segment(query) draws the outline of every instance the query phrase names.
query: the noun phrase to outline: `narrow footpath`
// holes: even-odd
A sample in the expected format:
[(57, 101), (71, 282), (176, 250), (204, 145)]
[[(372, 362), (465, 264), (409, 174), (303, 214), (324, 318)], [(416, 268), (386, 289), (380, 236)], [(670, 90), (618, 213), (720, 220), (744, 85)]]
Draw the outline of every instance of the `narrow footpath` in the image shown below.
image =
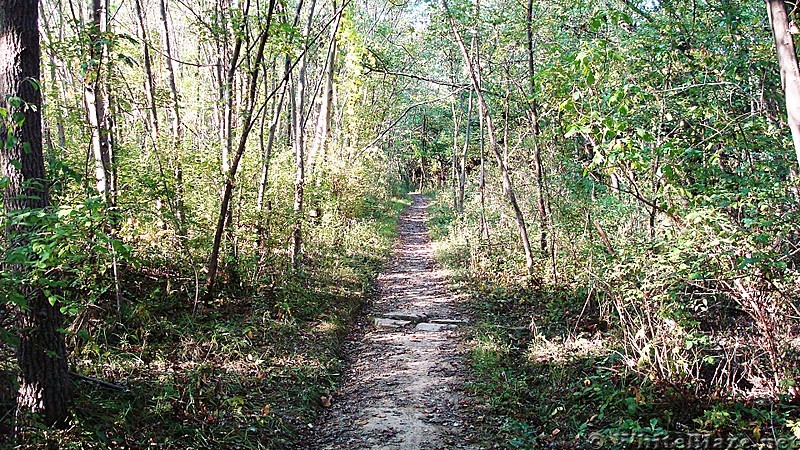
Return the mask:
[(345, 347), (348, 364), (341, 389), (331, 397), (332, 404), (315, 427), (316, 433), (308, 449), (389, 449), (393, 450), (480, 449), (470, 443), (469, 428), (461, 413), (466, 403), (460, 393), (464, 382), (464, 362), (459, 350), (458, 328), (467, 322), (458, 307), (457, 297), (447, 289), (443, 273), (435, 267), (432, 247), (425, 224), (429, 199), (415, 194), (413, 204), (401, 216), (399, 226), (399, 240), (395, 253), (386, 269), (378, 278), (378, 292), (359, 326), (362, 330)]

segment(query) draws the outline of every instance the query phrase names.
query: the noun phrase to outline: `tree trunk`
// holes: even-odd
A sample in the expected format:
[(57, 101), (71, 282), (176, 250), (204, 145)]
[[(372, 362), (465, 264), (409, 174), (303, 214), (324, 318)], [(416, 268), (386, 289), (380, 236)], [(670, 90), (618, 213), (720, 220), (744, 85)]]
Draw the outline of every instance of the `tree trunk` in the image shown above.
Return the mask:
[(486, 216), (486, 190), (485, 137), (484, 116), (479, 113), (479, 145), (480, 163), (479, 180), (480, 202), (481, 206), (480, 211), (480, 224), (481, 228), (480, 233), (481, 238), (486, 237), (488, 242), (490, 238), (488, 222)]
[(465, 124), (465, 140), (462, 153), (460, 156), (459, 168), (458, 191), (458, 214), (462, 215), (464, 211), (466, 176), (466, 161), (469, 147), (471, 124), (471, 120), (473, 101), (473, 92), (470, 88), (468, 103), (467, 114)]
[[(54, 118), (57, 132), (58, 144), (54, 151), (54, 156), (60, 158), (62, 153), (66, 148), (66, 130), (64, 122), (64, 114), (61, 110), (66, 102), (63, 101), (63, 93), (64, 89), (62, 81), (61, 89), (58, 90), (61, 103), (58, 107), (54, 108), (53, 114), (51, 114)], [(57, 69), (57, 64), (55, 52), (48, 52), (49, 60), (49, 64), (50, 92), (54, 92), (58, 84)], [(45, 33), (48, 44), (51, 44), (55, 42), (50, 25), (47, 21), (44, 12), (44, 4), (40, 3), (40, 15), (43, 25), (42, 29)], [(61, 23), (59, 29), (61, 37), (57, 39), (63, 41), (63, 23)], [(46, 96), (43, 99), (43, 104), (49, 101), (58, 104), (58, 102), (50, 100)], [(53, 95), (54, 99), (57, 96)]]
[(103, 69), (103, 65), (107, 63), (107, 46), (104, 41), (107, 30), (107, 7), (106, 0), (93, 0), (92, 5), (91, 56), (94, 65), (89, 65), (84, 88), (84, 99), (87, 115), (87, 120), (91, 129), (91, 146), (94, 159), (96, 190), (108, 206), (113, 206), (114, 200), (114, 192), (112, 168), (112, 158), (110, 116), (108, 110), (108, 96)]
[[(230, 169), (225, 175), (225, 181), (214, 238), (207, 268), (208, 276), (206, 280), (206, 292), (205, 296), (208, 300), (215, 295), (217, 273), (219, 266), (219, 255), (223, 234), (225, 230), (229, 214), (229, 208), (235, 185), (235, 178), (241, 159), (245, 151), (248, 137), (256, 121), (253, 115), (255, 107), (258, 89), (259, 71), (263, 57), (276, 0), (270, 0), (269, 10), (264, 29), (259, 37), (257, 47), (255, 51), (253, 67), (248, 80), (248, 96), (245, 100), (245, 105), (242, 112), (242, 120), (243, 126), (236, 150), (230, 163)], [(241, 48), (241, 37), (238, 37), (236, 47)], [(230, 69), (235, 71), (235, 66)]]
[(173, 167), (173, 172), (175, 180), (175, 207), (177, 215), (178, 229), (178, 235), (183, 236), (186, 234), (186, 222), (184, 202), (184, 191), (182, 157), (182, 137), (183, 129), (179, 98), (172, 56), (172, 49), (170, 33), (171, 29), (168, 18), (166, 4), (166, 0), (160, 0), (160, 9), (164, 32), (163, 39), (167, 72), (170, 89), (170, 98), (172, 103), (171, 114), (172, 143), (171, 148), (174, 152)]
[(344, 8), (340, 9), (337, 8), (337, 3), (335, 0), (331, 3), (336, 16), (331, 31), (325, 70), (325, 82), (321, 97), (322, 99), (315, 134), (315, 138), (309, 158), (309, 172), (313, 179), (316, 172), (315, 167), (323, 167), (326, 159), (328, 142), (330, 135), (331, 122), (334, 93), (334, 86), (335, 64), (337, 48), (336, 36), (340, 25), (342, 15)]
[[(263, 128), (264, 123), (262, 119), (262, 128), (260, 136), (262, 153), (262, 167), (258, 192), (257, 197), (258, 225), (258, 247), (261, 248), (265, 241), (265, 230), (267, 230), (265, 214), (265, 196), (268, 186), (268, 180), (273, 148), (276, 137), (278, 135), (277, 130), (280, 123), (280, 119), (288, 84), (288, 80), (290, 75), (290, 62), (287, 60), (284, 71), (284, 78), (279, 82), (283, 85), (280, 88), (281, 92), (278, 98), (273, 101), (274, 107), (268, 132), (268, 137), (265, 145), (263, 138), (264, 133)], [(266, 113), (263, 119), (266, 120)]]
[(426, 138), (427, 134), (427, 116), (423, 115), (422, 127), (420, 143), (421, 150), (419, 158), (420, 177), (419, 188), (419, 192), (424, 192), (426, 184), (425, 157), (427, 146)]
[[(41, 51), (39, 41), (37, 0), (0, 0), (0, 108), (23, 119), (21, 124), (10, 129), (6, 120), (0, 121), (0, 163), (2, 174), (7, 180), (4, 195), (4, 205), (7, 214), (24, 210), (48, 208), (49, 200), (42, 149), (40, 70)], [(40, 290), (33, 291), (23, 292), (28, 303), (19, 310), (17, 328), (19, 340), (17, 359), (20, 369), (17, 405), (19, 423), (24, 424), (31, 415), (36, 415), (49, 424), (62, 424), (67, 420), (71, 389), (68, 375), (64, 337), (60, 331), (63, 326), (59, 307), (50, 303)], [(21, 247), (28, 244), (26, 236), (33, 231), (26, 225), (12, 225), (7, 229), (9, 246)], [(20, 270), (13, 266), (4, 270)]]
[[(294, 200), (293, 205), (294, 223), (291, 236), (290, 255), (291, 264), (294, 269), (299, 269), (302, 249), (302, 218), (304, 199), (305, 175), (305, 155), (304, 122), (307, 58), (307, 50), (301, 57), (298, 70), (298, 80), (296, 89), (292, 98), (292, 110), (294, 139), (293, 144), (295, 156), (295, 165)], [(305, 41), (309, 38), (315, 10), (316, 0), (311, 0), (307, 21), (303, 35)], [(298, 6), (298, 11), (302, 4), (301, 2)]]
[(547, 213), (546, 208), (544, 171), (541, 156), (541, 151), (539, 145), (539, 136), (541, 131), (539, 124), (538, 105), (536, 97), (534, 53), (532, 24), (533, 8), (533, 0), (528, 0), (527, 16), (526, 20), (527, 42), (529, 74), (531, 100), (530, 105), (531, 123), (533, 134), (533, 151), (535, 179), (536, 184), (537, 210), (540, 220), (540, 247), (542, 251), (547, 250), (547, 229), (552, 227), (551, 218)]
[[(220, 99), (223, 105), (222, 118), (221, 116), (222, 132), (221, 137), (222, 143), (221, 166), (221, 171), (225, 177), (231, 170), (231, 154), (233, 150), (233, 141), (234, 117), (233, 117), (235, 93), (236, 71), (239, 66), (239, 61), (244, 41), (244, 30), (234, 30), (233, 35), (237, 36), (232, 53), (227, 64), (227, 71), (224, 79), (220, 78)], [(226, 41), (220, 44), (224, 51), (220, 51), (220, 57), (227, 57), (228, 45), (226, 32)], [(223, 23), (223, 27), (227, 27), (227, 21), (223, 12), (224, 5), (219, 5), (220, 14)]]
[(526, 270), (531, 274), (533, 267), (533, 261), (531, 249), (524, 217), (516, 199), (512, 182), (495, 134), (492, 118), (490, 113), (481, 88), (481, 79), (480, 68), (473, 63), (461, 37), (454, 19), (449, 13), (449, 9), (445, 0), (442, 1), (447, 11), (454, 35), (464, 58), (478, 99), (479, 112), (485, 121), (491, 147), (503, 178), (503, 189), (511, 206), (514, 211), (526, 261)]
[(135, 6), (142, 43), (143, 59), (145, 93), (147, 98), (148, 103), (147, 108), (150, 125), (150, 129), (154, 143), (159, 132), (159, 124), (156, 100), (154, 77), (152, 67), (152, 59), (150, 53), (150, 44), (148, 37), (144, 11), (141, 4), (142, 0), (135, 0)]
[(789, 19), (784, 0), (766, 0), (766, 7), (775, 43), (778, 62), (780, 69), (782, 83), (786, 97), (787, 121), (790, 129), (798, 163), (800, 166), (800, 74), (793, 37), (789, 30)]
[(451, 181), (453, 197), (453, 207), (454, 211), (459, 211), (460, 207), (459, 200), (459, 174), (458, 170), (459, 148), (458, 142), (459, 128), (459, 120), (456, 111), (456, 102), (454, 101), (451, 105), (451, 112), (453, 124), (453, 143), (451, 163)]
[[(504, 123), (503, 132), (503, 156), (504, 164), (508, 167), (509, 161), (509, 136), (510, 104), (510, 89), (506, 81), (506, 85), (504, 100), (503, 119)], [(510, 78), (507, 62), (506, 64), (505, 70), (506, 72), (506, 80)]]

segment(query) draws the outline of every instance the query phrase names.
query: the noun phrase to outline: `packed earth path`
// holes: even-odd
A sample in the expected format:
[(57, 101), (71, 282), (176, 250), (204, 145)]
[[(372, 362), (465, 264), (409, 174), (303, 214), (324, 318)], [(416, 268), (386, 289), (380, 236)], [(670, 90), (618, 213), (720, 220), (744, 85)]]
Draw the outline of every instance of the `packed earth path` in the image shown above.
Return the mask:
[(471, 443), (471, 427), (468, 423), (469, 401), (461, 394), (465, 379), (464, 361), (461, 352), (459, 328), (468, 322), (456, 295), (447, 289), (445, 274), (435, 266), (432, 247), (425, 224), (429, 200), (422, 195), (414, 194), (412, 205), (401, 215), (399, 223), (399, 240), (393, 256), (383, 273), (378, 277), (376, 296), (357, 325), (357, 333), (344, 345), (348, 366), (340, 390), (332, 395), (329, 407), (315, 426), (315, 433), (306, 449), (390, 449), (394, 450), (475, 449), (482, 448)]

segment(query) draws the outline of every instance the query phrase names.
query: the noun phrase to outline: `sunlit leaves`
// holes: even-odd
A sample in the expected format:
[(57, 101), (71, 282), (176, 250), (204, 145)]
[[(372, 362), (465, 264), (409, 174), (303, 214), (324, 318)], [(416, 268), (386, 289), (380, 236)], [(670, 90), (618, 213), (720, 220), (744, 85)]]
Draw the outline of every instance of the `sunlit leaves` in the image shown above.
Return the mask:
[(117, 261), (129, 260), (132, 248), (102, 230), (108, 229), (108, 217), (105, 212), (102, 201), (91, 198), (83, 203), (71, 206), (62, 206), (54, 211), (50, 209), (30, 209), (13, 212), (6, 219), (6, 225), (16, 230), (12, 240), (16, 245), (5, 249), (3, 262), (10, 270), (0, 272), (0, 287), (6, 294), (6, 301), (24, 307), (24, 299), (32, 289), (40, 290), (51, 304), (60, 303), (63, 312), (79, 312), (96, 299), (106, 290), (94, 285), (108, 268), (108, 262), (113, 259)]

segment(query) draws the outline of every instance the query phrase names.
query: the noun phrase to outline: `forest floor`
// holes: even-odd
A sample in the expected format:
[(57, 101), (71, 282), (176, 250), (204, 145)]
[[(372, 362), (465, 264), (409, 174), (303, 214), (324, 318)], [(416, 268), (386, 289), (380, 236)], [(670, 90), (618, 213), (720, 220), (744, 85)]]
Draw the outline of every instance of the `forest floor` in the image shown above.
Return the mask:
[(468, 322), (467, 313), (460, 303), (460, 298), (446, 287), (446, 273), (435, 266), (432, 245), (426, 227), (428, 199), (418, 194), (413, 196), (413, 204), (401, 215), (399, 225), (399, 240), (393, 256), (378, 279), (374, 298), (357, 322), (353, 334), (344, 345), (344, 355), (348, 363), (340, 389), (322, 403), (329, 408), (322, 414), (305, 449), (429, 449), (478, 449), (469, 421), (469, 399), (465, 397), (463, 389), (466, 373), (460, 328)]

